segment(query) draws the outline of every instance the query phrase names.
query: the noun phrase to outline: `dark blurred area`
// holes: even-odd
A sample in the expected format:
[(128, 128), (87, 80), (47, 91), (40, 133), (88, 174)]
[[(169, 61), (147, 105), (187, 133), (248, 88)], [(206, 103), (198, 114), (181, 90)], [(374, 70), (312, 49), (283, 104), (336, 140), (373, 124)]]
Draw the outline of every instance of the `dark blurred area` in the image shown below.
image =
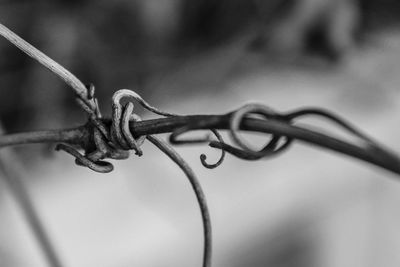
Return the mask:
[[(86, 83), (92, 82), (96, 85), (98, 98), (106, 111), (109, 105), (105, 102), (116, 89), (125, 87), (132, 88), (148, 98), (160, 88), (155, 81), (170, 74), (172, 69), (176, 70), (203, 54), (241, 38), (245, 52), (251, 52), (270, 61), (305, 60), (307, 56), (314, 55), (331, 64), (338, 64), (350, 50), (367, 42), (368, 33), (387, 27), (397, 27), (400, 5), (397, 1), (351, 0), (300, 0), (247, 1), (235, 0), (206, 0), (92, 1), (88, 0), (62, 1), (4, 1), (0, 2), (0, 21), (70, 70)], [(72, 94), (60, 80), (4, 40), (0, 44), (0, 84), (2, 95), (0, 114), (9, 131), (64, 125), (75, 121), (80, 111), (74, 106)], [(179, 88), (176, 93), (190, 93), (190, 88)]]
[[(386, 111), (399, 109), (398, 98), (400, 35), (400, 2), (395, 0), (119, 0), (112, 1), (96, 0), (0, 0), (0, 22), (69, 70), (85, 83), (94, 83), (103, 114), (110, 114), (110, 98), (115, 91), (122, 88), (132, 88), (150, 102), (174, 112), (197, 113), (224, 112), (234, 105), (251, 99), (289, 109), (303, 105), (313, 105), (344, 112), (363, 127), (392, 144), (398, 144), (396, 131), (388, 131), (396, 117)], [(296, 146), (293, 156), (253, 165), (232, 160), (227, 162), (227, 168), (216, 171), (215, 178), (202, 180), (209, 194), (216, 235), (215, 266), (326, 267), (350, 267), (383, 266), (372, 263), (392, 262), (395, 267), (400, 259), (392, 248), (377, 249), (378, 244), (400, 244), (392, 240), (390, 230), (398, 220), (391, 220), (397, 205), (385, 209), (400, 193), (391, 183), (381, 184), (375, 180), (386, 176), (337, 157)], [(193, 214), (192, 198), (180, 197), (188, 189), (177, 182), (170, 161), (163, 162), (158, 153), (150, 150), (144, 157), (142, 165), (119, 164), (116, 172), (103, 179), (73, 165), (72, 158), (66, 156), (56, 163), (45, 160), (29, 182), (44, 211), (61, 252), (72, 266), (199, 266), (201, 235), (200, 226), (187, 226), (198, 214)], [(0, 37), (0, 118), (8, 132), (50, 129), (81, 125), (87, 118), (75, 103), (72, 91), (57, 77), (4, 39)], [(8, 225), (13, 225), (13, 219), (7, 219), (0, 227), (0, 241), (19, 239), (0, 247), (0, 266), (44, 266), (18, 259), (18, 250), (26, 240), (19, 224), (8, 233)], [(13, 216), (14, 208), (6, 198), (0, 200), (0, 214)], [(41, 155), (19, 153), (34, 162), (43, 160)], [(184, 157), (198, 163), (198, 153), (186, 153)], [(38, 251), (26, 250), (28, 255), (35, 255), (41, 261)], [(206, 170), (195, 170), (202, 176), (211, 175)]]

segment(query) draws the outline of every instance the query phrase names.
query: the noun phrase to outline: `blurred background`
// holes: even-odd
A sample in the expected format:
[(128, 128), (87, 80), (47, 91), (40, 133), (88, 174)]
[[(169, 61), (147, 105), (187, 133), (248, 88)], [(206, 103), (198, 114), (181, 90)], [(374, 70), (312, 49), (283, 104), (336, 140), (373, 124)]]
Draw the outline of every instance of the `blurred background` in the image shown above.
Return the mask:
[[(335, 111), (393, 150), (400, 152), (398, 118), (400, 103), (398, 85), (400, 81), (400, 2), (393, 0), (135, 0), (63, 0), (0, 0), (0, 22), (67, 68), (85, 83), (94, 82), (103, 114), (110, 114), (110, 98), (115, 90), (130, 87), (159, 109), (182, 114), (223, 113), (250, 101), (260, 102), (280, 111), (306, 106), (319, 106)], [(204, 188), (210, 207), (214, 233), (213, 266), (334, 267), (399, 266), (400, 183), (395, 175), (344, 156), (296, 143), (288, 152), (276, 158), (254, 162), (245, 162), (229, 156), (223, 165), (212, 171), (202, 168), (198, 157), (203, 151), (210, 155), (210, 162), (218, 158), (218, 152), (206, 147), (180, 147), (176, 148), (195, 170)], [(145, 156), (115, 163), (115, 171), (105, 176), (75, 165), (69, 155), (53, 152), (49, 145), (30, 145), (17, 148), (19, 171), (65, 266), (201, 266), (202, 232), (200, 216), (190, 185), (175, 165), (147, 142), (143, 148)], [(0, 119), (8, 132), (13, 132), (78, 126), (87, 119), (74, 102), (74, 94), (61, 80), (0, 37)], [(0, 266), (45, 266), (44, 258), (17, 204), (5, 182), (0, 181)]]

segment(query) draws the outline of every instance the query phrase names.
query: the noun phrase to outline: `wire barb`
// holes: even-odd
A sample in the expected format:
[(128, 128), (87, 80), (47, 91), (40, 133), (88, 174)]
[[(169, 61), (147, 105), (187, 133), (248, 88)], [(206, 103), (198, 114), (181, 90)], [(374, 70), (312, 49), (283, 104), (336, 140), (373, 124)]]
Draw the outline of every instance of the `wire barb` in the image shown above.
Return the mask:
[[(133, 150), (136, 155), (140, 156), (144, 153), (140, 148), (145, 140), (146, 136), (141, 136), (136, 139), (135, 134), (130, 131), (130, 123), (141, 121), (140, 116), (134, 113), (134, 105), (130, 100), (135, 100), (146, 109), (159, 115), (166, 116), (178, 116), (174, 114), (162, 111), (152, 106), (145, 101), (136, 93), (127, 89), (122, 89), (115, 92), (112, 98), (112, 118), (111, 127), (107, 128), (101, 120), (101, 114), (97, 99), (95, 97), (95, 88), (93, 84), (86, 85), (87, 93), (83, 98), (82, 95), (76, 95), (76, 100), (81, 107), (89, 114), (89, 122), (94, 126), (92, 134), (95, 147), (90, 149), (86, 148), (83, 156), (76, 148), (63, 144), (58, 145), (57, 150), (62, 150), (74, 156), (76, 164), (81, 166), (85, 166), (97, 172), (106, 173), (113, 170), (112, 164), (102, 160), (107, 158), (116, 159), (125, 159), (129, 157), (129, 151)], [(95, 102), (94, 108), (92, 108), (86, 103), (90, 100)], [(121, 104), (122, 99), (127, 99), (130, 101), (124, 105)]]

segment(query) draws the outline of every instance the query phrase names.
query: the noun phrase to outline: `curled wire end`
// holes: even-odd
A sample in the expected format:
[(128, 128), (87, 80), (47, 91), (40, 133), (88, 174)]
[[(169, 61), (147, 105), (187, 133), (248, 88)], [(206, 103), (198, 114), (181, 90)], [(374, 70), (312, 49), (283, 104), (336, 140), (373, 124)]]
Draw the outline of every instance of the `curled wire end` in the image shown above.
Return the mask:
[(110, 163), (105, 161), (101, 161), (99, 160), (95, 162), (90, 160), (73, 147), (65, 144), (58, 144), (55, 149), (58, 150), (56, 151), (62, 150), (75, 157), (76, 158), (75, 163), (78, 165), (87, 167), (93, 170), (94, 171), (101, 173), (107, 173), (112, 171), (114, 166)]
[[(171, 144), (181, 145), (186, 144), (192, 144), (209, 142), (212, 140), (211, 139), (210, 135), (206, 135), (206, 136), (202, 138), (190, 139), (179, 139), (179, 136), (191, 130), (191, 126), (185, 126), (176, 130), (169, 136), (169, 140)], [(211, 164), (207, 163), (207, 157), (204, 153), (200, 155), (200, 160), (203, 166), (210, 169), (213, 169), (221, 165), (225, 157), (225, 152), (222, 148), (221, 151), (221, 155), (217, 162), (213, 164)], [(213, 129), (210, 129), (211, 131), (215, 136), (218, 140), (219, 142), (224, 143), (224, 141), (222, 137), (217, 130)]]
[[(207, 163), (206, 158), (207, 160), (207, 156), (205, 154), (201, 154), (200, 157), (201, 162), (203, 166), (209, 169), (213, 169), (221, 165), (223, 162), (225, 158), (226, 152), (225, 154), (225, 149), (221, 148), (221, 153), (220, 157), (216, 163), (212, 164)], [(214, 129), (211, 130), (216, 137), (219, 143), (225, 143), (222, 137), (218, 131)]]
[(97, 99), (94, 97), (95, 93), (95, 86), (91, 83), (85, 86), (87, 91), (86, 96), (76, 95), (76, 101), (89, 115), (89, 121), (95, 126), (93, 132), (94, 140), (96, 148), (95, 150), (89, 152), (85, 151), (85, 155), (82, 155), (78, 150), (71, 146), (64, 144), (59, 144), (56, 146), (56, 150), (62, 150), (70, 154), (75, 157), (75, 163), (78, 165), (87, 167), (97, 172), (106, 173), (113, 171), (113, 166), (110, 162), (102, 161), (102, 159), (113, 156), (115, 158), (124, 157), (120, 151), (113, 151), (106, 143), (105, 139), (109, 139), (108, 131), (104, 124), (100, 121), (101, 115)]
[(56, 150), (62, 150), (70, 154), (75, 157), (75, 163), (80, 166), (84, 166), (89, 168), (96, 172), (105, 173), (111, 172), (113, 169), (113, 165), (106, 161), (102, 160), (106, 158), (117, 159), (125, 159), (129, 157), (129, 151), (119, 150), (121, 149), (116, 149), (108, 145), (99, 129), (95, 128), (93, 130), (93, 137), (95, 146), (95, 150), (86, 153), (86, 155), (82, 155), (78, 150), (71, 146), (64, 144), (59, 144), (56, 146)]

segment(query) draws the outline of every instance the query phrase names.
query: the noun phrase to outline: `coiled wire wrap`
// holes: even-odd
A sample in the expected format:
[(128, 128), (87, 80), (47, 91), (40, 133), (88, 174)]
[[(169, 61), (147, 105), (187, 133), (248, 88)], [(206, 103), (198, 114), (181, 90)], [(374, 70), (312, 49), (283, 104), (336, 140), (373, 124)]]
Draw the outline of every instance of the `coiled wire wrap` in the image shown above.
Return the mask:
[[(100, 123), (101, 115), (96, 99), (94, 97), (94, 89), (93, 85), (88, 85), (88, 99), (92, 99), (96, 104), (96, 108), (94, 111), (94, 117), (90, 116), (89, 120), (94, 126), (93, 136), (95, 148), (90, 151), (86, 151), (84, 156), (75, 148), (66, 144), (61, 144), (56, 147), (57, 150), (63, 150), (76, 158), (76, 165), (85, 166), (97, 172), (103, 173), (107, 173), (113, 170), (112, 164), (102, 160), (107, 158), (116, 159), (125, 159), (129, 157), (129, 150), (133, 150), (137, 156), (141, 156), (144, 152), (140, 149), (147, 136), (141, 136), (135, 139), (129, 127), (130, 122), (140, 121), (142, 119), (137, 114), (133, 113), (134, 105), (130, 100), (135, 100), (144, 108), (156, 114), (168, 117), (179, 115), (159, 110), (149, 104), (133, 91), (126, 89), (122, 89), (115, 92), (112, 98), (112, 120), (111, 127), (109, 131)], [(170, 139), (172, 143), (177, 144), (196, 143), (201, 142), (210, 141), (210, 138), (199, 140), (177, 140), (178, 136), (190, 130), (190, 128), (181, 128), (172, 133)], [(210, 164), (206, 162), (207, 157), (204, 153), (200, 155), (201, 164), (208, 168), (215, 168), (221, 164), (225, 156), (225, 152), (222, 148), (221, 158), (214, 164)], [(224, 143), (220, 134), (214, 129), (210, 129), (220, 143)], [(85, 108), (88, 108), (84, 101), (77, 97), (77, 102)], [(125, 98), (130, 101), (122, 106), (121, 102)]]
[[(113, 95), (113, 120), (111, 129), (109, 132), (100, 121), (101, 115), (97, 102), (97, 99), (94, 98), (94, 88), (91, 84), (88, 88), (88, 99), (93, 99), (96, 104), (96, 108), (93, 112), (93, 116), (89, 116), (89, 121), (94, 124), (93, 131), (93, 138), (95, 147), (90, 150), (85, 151), (85, 155), (83, 155), (75, 148), (66, 144), (61, 144), (57, 145), (56, 150), (63, 150), (76, 158), (75, 163), (81, 166), (85, 166), (96, 172), (105, 173), (111, 172), (113, 169), (113, 164), (102, 160), (107, 158), (116, 159), (125, 159), (129, 157), (129, 150), (131, 149), (135, 150), (136, 154), (141, 155), (140, 146), (143, 144), (145, 137), (141, 137), (135, 140), (129, 129), (129, 121), (137, 121), (141, 119), (137, 114), (132, 114), (134, 108), (133, 103), (128, 103), (124, 106), (121, 105), (120, 101), (123, 96), (119, 90)], [(87, 106), (84, 101), (77, 97), (78, 104), (88, 107)]]
[[(278, 153), (283, 151), (288, 148), (292, 141), (290, 138), (276, 135), (272, 135), (271, 139), (264, 147), (259, 150), (255, 150), (250, 147), (247, 143), (245, 139), (238, 134), (241, 122), (245, 117), (250, 116), (256, 114), (260, 115), (266, 119), (276, 119), (280, 117), (277, 113), (268, 107), (264, 105), (258, 104), (247, 104), (233, 112), (230, 122), (230, 133), (231, 137), (235, 144), (239, 146), (239, 148), (234, 147), (220, 142), (219, 143), (213, 142), (210, 145), (224, 150), (231, 154), (243, 159), (250, 160), (256, 160), (264, 157), (276, 155)], [(279, 144), (281, 139), (285, 139), (284, 140), (283, 144)]]

